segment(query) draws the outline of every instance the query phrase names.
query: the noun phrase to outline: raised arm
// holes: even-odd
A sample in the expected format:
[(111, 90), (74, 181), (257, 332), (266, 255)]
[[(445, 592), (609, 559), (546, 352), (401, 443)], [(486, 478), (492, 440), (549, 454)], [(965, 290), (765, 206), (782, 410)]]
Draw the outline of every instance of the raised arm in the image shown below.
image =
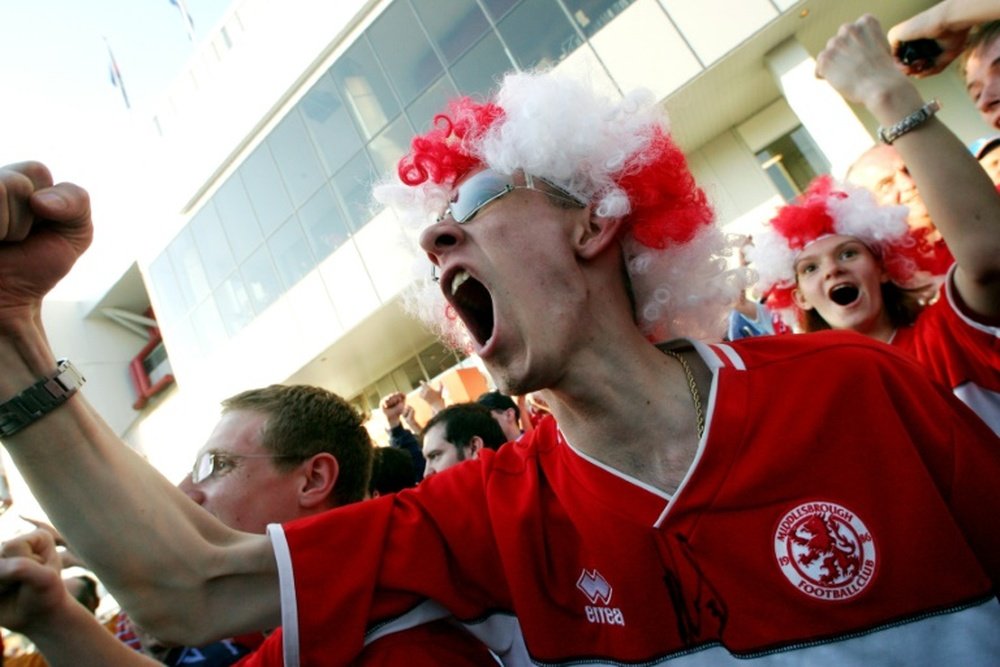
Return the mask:
[(994, 20), (1000, 19), (1000, 4), (993, 0), (943, 0), (937, 4), (892, 27), (888, 33), (891, 52), (896, 55), (900, 43), (922, 39), (936, 40), (943, 52), (936, 59), (933, 67), (923, 70), (915, 69), (899, 63), (900, 67), (908, 74), (916, 76), (925, 76), (935, 74), (941, 71), (962, 53), (970, 29), (978, 24)]
[[(1000, 317), (1000, 198), (985, 172), (960, 141), (941, 121), (934, 117), (896, 139), (893, 144), (905, 162), (934, 223), (946, 241), (956, 261), (954, 284), (967, 309), (981, 321), (993, 322)], [(891, 127), (926, 104), (911, 81), (894, 67), (886, 39), (877, 20), (867, 15), (842, 27), (817, 58), (817, 75), (823, 77), (847, 100), (865, 105), (882, 127)]]
[[(79, 392), (47, 414), (2, 440), (18, 468), (59, 531), (139, 622), (163, 639), (192, 644), (249, 630), (274, 627), (281, 621), (275, 563), (266, 537), (234, 532), (196, 505), (119, 439), (86, 402)], [(88, 193), (69, 183), (54, 185), (47, 169), (39, 163), (23, 163), (0, 169), (0, 370), (0, 403), (8, 400), (53, 372), (58, 364), (44, 333), (40, 314), (43, 297), (69, 270), (90, 243), (92, 231)]]
[(109, 664), (124, 667), (147, 667), (161, 664), (125, 645), (99, 623), (95, 617), (69, 594), (61, 577), (61, 561), (51, 534), (38, 530), (4, 544), (0, 558), (0, 625), (28, 636), (44, 656), (51, 667), (104, 667)]

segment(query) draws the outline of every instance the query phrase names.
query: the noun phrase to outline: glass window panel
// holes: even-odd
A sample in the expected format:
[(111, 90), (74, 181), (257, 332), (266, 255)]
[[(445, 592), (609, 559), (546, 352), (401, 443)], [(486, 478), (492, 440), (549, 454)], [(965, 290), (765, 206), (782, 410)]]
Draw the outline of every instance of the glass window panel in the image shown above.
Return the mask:
[(500, 20), (506, 13), (509, 10), (518, 3), (518, 0), (482, 0), (483, 3), (495, 22)]
[(281, 293), (281, 285), (270, 255), (266, 246), (260, 246), (241, 267), (240, 271), (251, 303), (256, 313), (261, 313), (276, 300)]
[(396, 385), (391, 375), (392, 374), (381, 377), (375, 382), (375, 388), (380, 397), (384, 397), (401, 390)]
[(299, 210), (298, 216), (314, 254), (318, 261), (322, 261), (347, 240), (351, 233), (333, 193), (329, 186), (324, 186)]
[(359, 395), (349, 400), (350, 405), (360, 414), (366, 416), (372, 414), (364, 395)]
[(236, 262), (241, 263), (262, 243), (263, 239), (256, 217), (239, 174), (234, 174), (220, 188), (213, 198), (217, 213), (224, 229)]
[(220, 348), (227, 338), (226, 331), (213, 298), (209, 297), (195, 308), (191, 315), (191, 322), (197, 336), (200, 348), (204, 355), (208, 355)]
[(394, 173), (399, 160), (409, 149), (411, 140), (414, 134), (406, 116), (401, 115), (369, 144), (368, 150), (373, 163), (376, 173), (383, 174)]
[(443, 72), (443, 66), (417, 22), (409, 4), (405, 2), (393, 2), (367, 31), (373, 49), (383, 66), (401, 101), (406, 104), (412, 100)]
[(170, 256), (178, 286), (186, 303), (191, 304), (197, 304), (206, 297), (210, 290), (190, 227), (186, 226), (170, 244), (167, 250)]
[(285, 291), (289, 289), (305, 276), (316, 264), (307, 240), (295, 216), (291, 216), (268, 240), (268, 245), (270, 249), (279, 275), (283, 282)]
[(168, 251), (164, 251), (150, 266), (150, 277), (153, 288), (158, 298), (157, 311), (157, 317), (162, 322), (175, 322), (183, 317), (193, 304), (187, 301), (184, 294), (178, 286)]
[(366, 388), (365, 390), (364, 399), (367, 403), (369, 407), (369, 411), (372, 409), (377, 408), (380, 404), (381, 397), (374, 385)]
[(526, 0), (509, 12), (498, 25), (498, 29), (522, 69), (551, 66), (558, 63), (583, 42), (558, 4), (549, 0)]
[(215, 287), (228, 275), (234, 270), (236, 265), (229, 247), (228, 241), (216, 211), (214, 204), (210, 200), (192, 220), (190, 224), (196, 245), (203, 263), (206, 277), (211, 288)]
[(312, 143), (306, 131), (300, 115), (294, 108), (278, 125), (269, 136), (267, 141), (286, 187), (291, 197), (293, 205), (297, 207), (316, 191), (325, 180), (325, 176)]
[(486, 99), (491, 91), (498, 87), (498, 83), (506, 72), (513, 70), (514, 66), (496, 34), (492, 32), (487, 35), (452, 67), (450, 71), (453, 78), (460, 91), (464, 95), (477, 96)]
[(421, 381), (428, 379), (424, 376), (423, 371), (418, 361), (415, 357), (410, 359), (398, 368), (395, 372), (397, 378), (397, 382), (401, 387), (400, 391), (406, 393), (420, 386)]
[(265, 236), (269, 236), (292, 212), (292, 206), (279, 174), (269, 148), (266, 143), (259, 145), (240, 167), (239, 170), (262, 231)]
[(225, 330), (230, 337), (234, 336), (252, 321), (254, 317), (254, 310), (242, 278), (238, 272), (234, 272), (224, 280), (215, 291), (213, 295), (220, 313)]
[(786, 201), (790, 201), (807, 188), (809, 184), (816, 176), (830, 172), (830, 165), (812, 138), (801, 125), (779, 138), (755, 155), (767, 175)]
[(566, 6), (576, 23), (583, 31), (587, 37), (592, 37), (603, 27), (630, 5), (635, 0), (564, 0)]
[(333, 179), (334, 188), (348, 217), (348, 221), (354, 230), (360, 229), (373, 217), (375, 204), (371, 196), (371, 189), (376, 177), (365, 151), (360, 151)]
[(429, 376), (434, 378), (458, 363), (455, 353), (449, 350), (442, 344), (435, 342), (418, 355), (421, 363)]
[(345, 103), (361, 129), (365, 139), (369, 139), (376, 135), (399, 111), (399, 105), (371, 51), (366, 39), (358, 39), (342, 57), (330, 68)]
[[(434, 116), (444, 111), (446, 103), (450, 100), (458, 96), (458, 92), (447, 77), (441, 77), (436, 83), (412, 103), (406, 112), (412, 126), (416, 128), (418, 132), (423, 133), (431, 128)], [(404, 150), (409, 151), (409, 141)]]
[(488, 21), (474, 0), (413, 0), (415, 9), (432, 40), (438, 46), (447, 63), (452, 63), (469, 47), (490, 29)]
[(306, 95), (299, 105), (305, 123), (314, 141), (326, 170), (327, 177), (333, 174), (362, 146), (361, 139), (340, 94), (337, 90), (332, 77), (329, 73), (321, 78)]

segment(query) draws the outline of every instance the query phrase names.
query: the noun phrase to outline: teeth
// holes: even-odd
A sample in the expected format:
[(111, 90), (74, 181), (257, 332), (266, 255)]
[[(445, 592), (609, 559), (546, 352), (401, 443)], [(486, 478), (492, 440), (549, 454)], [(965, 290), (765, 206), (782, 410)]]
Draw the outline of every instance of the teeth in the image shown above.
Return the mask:
[(451, 293), (453, 297), (461, 285), (470, 278), (469, 272), (462, 270), (457, 273), (453, 279), (451, 287)]

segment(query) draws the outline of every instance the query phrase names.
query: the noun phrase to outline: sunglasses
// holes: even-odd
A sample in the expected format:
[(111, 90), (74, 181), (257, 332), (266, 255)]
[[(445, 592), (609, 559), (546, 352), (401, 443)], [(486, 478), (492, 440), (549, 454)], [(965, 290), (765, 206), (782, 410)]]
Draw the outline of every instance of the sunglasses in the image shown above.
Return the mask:
[[(547, 179), (524, 172), (525, 185), (519, 185), (514, 182), (513, 176), (498, 173), (490, 169), (485, 169), (468, 178), (458, 186), (454, 197), (438, 220), (439, 222), (450, 216), (457, 224), (464, 224), (472, 220), (481, 209), (493, 202), (518, 189), (534, 190), (578, 208), (585, 208), (588, 204), (577, 196)], [(436, 283), (439, 278), (437, 265), (431, 265), (431, 279)], [(542, 189), (536, 185), (536, 181), (544, 183), (547, 189)]]
[[(458, 224), (468, 223), (484, 207), (517, 189), (535, 190), (578, 208), (586, 207), (586, 203), (578, 197), (544, 178), (524, 173), (525, 185), (519, 185), (514, 182), (512, 175), (503, 175), (487, 168), (468, 178), (458, 186), (454, 197), (439, 220), (449, 216)], [(548, 187), (543, 189), (536, 185), (536, 181), (543, 183)]]

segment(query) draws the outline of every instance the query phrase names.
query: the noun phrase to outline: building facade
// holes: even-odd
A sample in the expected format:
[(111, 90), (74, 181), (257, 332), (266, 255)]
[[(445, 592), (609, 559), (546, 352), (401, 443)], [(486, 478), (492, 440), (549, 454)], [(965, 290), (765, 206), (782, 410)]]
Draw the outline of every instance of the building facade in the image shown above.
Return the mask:
[[(841, 24), (872, 10), (887, 27), (933, 4), (924, 0), (872, 3), (861, 0), (397, 0), (292, 0), (280, 3), (244, 0), (234, 6), (151, 116), (152, 140), (142, 148), (153, 151), (161, 170), (163, 212), (131, 269), (94, 304), (46, 307), (54, 344), (91, 377), (85, 392), (115, 429), (173, 479), (180, 479), (216, 418), (219, 399), (246, 388), (277, 382), (306, 382), (330, 388), (370, 413), (390, 391), (410, 392), (456, 367), (475, 367), (476, 361), (449, 351), (403, 312), (404, 293), (425, 262), (390, 212), (372, 207), (371, 184), (394, 168), (415, 133), (426, 130), (446, 100), (459, 94), (484, 96), (507, 70), (549, 67), (571, 71), (615, 95), (641, 85), (654, 91), (669, 113), (672, 131), (717, 210), (719, 224), (739, 233), (766, 219), (819, 173), (842, 174), (853, 158), (873, 143), (874, 122), (814, 78), (814, 57)], [(968, 141), (988, 132), (967, 100), (958, 74), (953, 71), (920, 83), (924, 96), (942, 99), (944, 121)], [(151, 306), (162, 341), (147, 336)], [(138, 374), (149, 381), (138, 401), (132, 379)]]

